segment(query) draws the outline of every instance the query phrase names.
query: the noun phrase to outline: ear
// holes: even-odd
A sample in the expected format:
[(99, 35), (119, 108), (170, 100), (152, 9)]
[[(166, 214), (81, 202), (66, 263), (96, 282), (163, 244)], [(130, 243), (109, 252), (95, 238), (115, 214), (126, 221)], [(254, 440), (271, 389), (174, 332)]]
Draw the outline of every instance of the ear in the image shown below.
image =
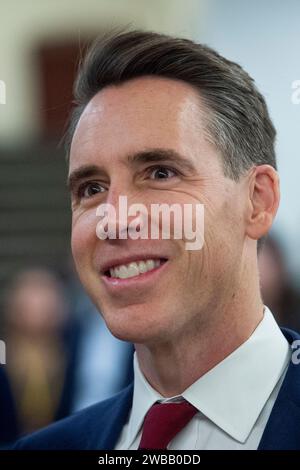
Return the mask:
[(270, 229), (278, 209), (280, 197), (279, 182), (279, 177), (277, 171), (269, 165), (259, 165), (252, 170), (250, 174), (249, 189), (249, 204), (247, 214), (246, 234), (252, 239), (257, 240), (266, 235)]

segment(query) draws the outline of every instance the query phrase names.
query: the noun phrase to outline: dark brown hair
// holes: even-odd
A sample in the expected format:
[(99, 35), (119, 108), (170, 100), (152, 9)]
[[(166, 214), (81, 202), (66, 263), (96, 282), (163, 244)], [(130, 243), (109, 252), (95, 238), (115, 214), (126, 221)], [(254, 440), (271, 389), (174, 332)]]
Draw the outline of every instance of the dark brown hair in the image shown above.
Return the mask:
[(210, 48), (187, 39), (178, 38), (152, 32), (138, 31), (114, 31), (99, 38), (91, 47), (81, 65), (75, 85), (74, 94), (76, 106), (73, 111), (67, 137), (68, 150), (79, 118), (88, 102), (103, 88), (112, 85), (116, 85), (134, 78), (150, 75), (180, 80), (193, 86), (199, 93), (207, 109), (207, 133), (222, 155), (225, 175), (236, 180), (247, 170), (255, 165), (268, 164), (276, 168), (276, 159), (274, 150), (275, 130), (271, 121), (264, 98), (257, 89), (252, 78), (237, 64), (226, 59)]

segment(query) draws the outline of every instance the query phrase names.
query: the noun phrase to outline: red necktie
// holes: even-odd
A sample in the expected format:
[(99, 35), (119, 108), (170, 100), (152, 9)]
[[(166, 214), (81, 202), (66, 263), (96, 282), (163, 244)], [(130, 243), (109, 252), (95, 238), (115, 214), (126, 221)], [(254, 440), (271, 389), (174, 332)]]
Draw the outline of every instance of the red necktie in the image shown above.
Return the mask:
[(139, 447), (139, 449), (166, 449), (171, 440), (175, 437), (175, 435), (181, 431), (198, 411), (193, 405), (186, 401), (183, 401), (178, 403), (157, 403), (152, 406), (145, 417), (142, 435)]

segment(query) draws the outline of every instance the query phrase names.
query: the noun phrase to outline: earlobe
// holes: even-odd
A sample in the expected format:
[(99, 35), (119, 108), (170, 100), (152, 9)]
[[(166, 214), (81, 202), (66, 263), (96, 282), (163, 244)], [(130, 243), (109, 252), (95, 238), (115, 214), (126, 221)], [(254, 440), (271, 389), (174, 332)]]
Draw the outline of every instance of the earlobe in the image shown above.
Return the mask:
[(279, 183), (279, 179), (277, 171), (269, 165), (261, 165), (254, 168), (250, 176), (249, 189), (249, 212), (246, 232), (249, 237), (256, 240), (266, 235), (270, 229), (277, 212), (280, 198)]

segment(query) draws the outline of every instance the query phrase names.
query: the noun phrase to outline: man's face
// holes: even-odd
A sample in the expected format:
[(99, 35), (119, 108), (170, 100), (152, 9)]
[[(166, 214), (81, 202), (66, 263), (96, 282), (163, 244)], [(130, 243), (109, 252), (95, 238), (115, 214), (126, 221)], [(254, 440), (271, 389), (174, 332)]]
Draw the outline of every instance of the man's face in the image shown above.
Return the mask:
[[(161, 78), (144, 77), (116, 86), (107, 87), (93, 98), (84, 110), (74, 135), (70, 156), (70, 174), (76, 174), (71, 186), (73, 218), (72, 229), (72, 251), (80, 278), (85, 288), (101, 312), (111, 332), (119, 338), (138, 343), (156, 343), (175, 339), (181, 335), (202, 327), (206, 322), (215, 321), (214, 314), (234, 293), (235, 281), (240, 274), (240, 269), (244, 236), (243, 213), (247, 187), (243, 180), (237, 183), (224, 176), (221, 156), (205, 134), (205, 110), (196, 91), (183, 82)], [(151, 204), (204, 204), (205, 242), (201, 250), (187, 250), (184, 239), (154, 240), (111, 239), (99, 240), (95, 230), (100, 218), (96, 216), (96, 209), (102, 203), (118, 204), (119, 196), (128, 196), (128, 205), (142, 202), (148, 209)], [(145, 260), (155, 261), (154, 269), (126, 279), (115, 279), (116, 272), (109, 268)], [(126, 272), (123, 267), (117, 273)]]

